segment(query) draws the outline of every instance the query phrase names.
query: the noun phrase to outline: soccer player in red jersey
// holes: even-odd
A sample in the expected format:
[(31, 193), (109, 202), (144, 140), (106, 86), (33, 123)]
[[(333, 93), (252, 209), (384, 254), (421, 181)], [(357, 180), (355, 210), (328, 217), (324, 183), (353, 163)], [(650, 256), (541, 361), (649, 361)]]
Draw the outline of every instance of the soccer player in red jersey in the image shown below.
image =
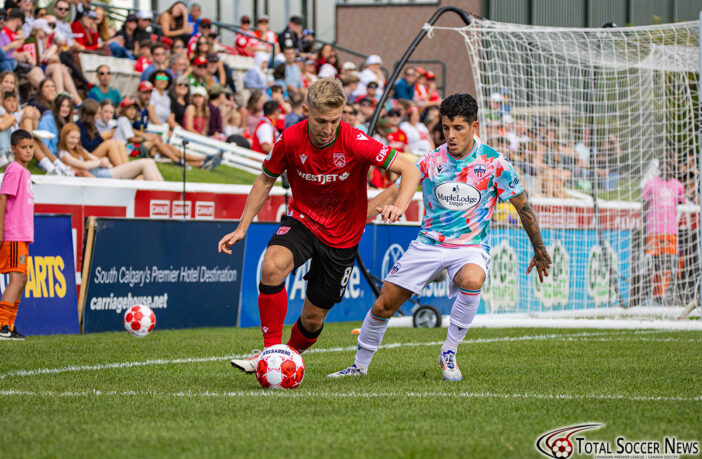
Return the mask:
[[(338, 79), (320, 79), (309, 87), (304, 111), (309, 118), (286, 129), (277, 140), (272, 151), (263, 163), (263, 171), (253, 184), (238, 227), (219, 241), (217, 251), (231, 254), (230, 247), (243, 239), (252, 220), (262, 207), (277, 178), (286, 170), (293, 196), (289, 214), (282, 219), (280, 227), (270, 241), (263, 260), (258, 303), (265, 348), (281, 343), (288, 298), (284, 281), (292, 271), (311, 259), (306, 296), (301, 315), (293, 327), (287, 344), (302, 353), (315, 343), (322, 329), (325, 318), (331, 308), (342, 299), (353, 265), (368, 213), (366, 179), (370, 166), (377, 166), (403, 176), (396, 202), (377, 210), (386, 221), (394, 222), (405, 212), (418, 186), (420, 176), (416, 166), (392, 149), (379, 143), (340, 119), (347, 98)], [(248, 358), (232, 360), (232, 365), (247, 373), (254, 373), (258, 358), (255, 354)]]

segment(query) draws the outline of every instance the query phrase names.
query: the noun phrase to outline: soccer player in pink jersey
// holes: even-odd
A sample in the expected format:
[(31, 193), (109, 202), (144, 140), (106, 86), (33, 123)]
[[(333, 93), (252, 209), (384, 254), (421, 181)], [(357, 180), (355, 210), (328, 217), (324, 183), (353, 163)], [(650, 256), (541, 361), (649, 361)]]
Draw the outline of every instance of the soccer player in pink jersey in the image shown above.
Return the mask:
[[(311, 259), (311, 267), (306, 277), (308, 281), (305, 300), (300, 317), (292, 328), (289, 346), (302, 353), (315, 343), (321, 331), (326, 316), (333, 305), (341, 301), (354, 264), (358, 245), (365, 226), (368, 202), (366, 182), (369, 168), (375, 166), (401, 175), (403, 180), (394, 203), (385, 205), (379, 211), (384, 219), (394, 222), (405, 212), (419, 183), (419, 172), (410, 161), (340, 119), (347, 98), (339, 81), (332, 79), (319, 79), (308, 88), (304, 110), (308, 118), (284, 130), (263, 164), (263, 172), (255, 181), (248, 198), (238, 227), (219, 241), (218, 251), (231, 254), (230, 247), (243, 239), (251, 222), (263, 205), (277, 178), (286, 170), (293, 196), (289, 214), (283, 218), (279, 228), (268, 244), (262, 265), (258, 304), (265, 348), (281, 343), (288, 298), (284, 281), (292, 271)], [(233, 366), (247, 373), (255, 373), (258, 355), (254, 352), (250, 358), (231, 360)]]
[(19, 129), (11, 134), (11, 149), (16, 159), (6, 168), (0, 187), (0, 235), (2, 244), (0, 246), (0, 273), (9, 275), (9, 282), (0, 298), (0, 340), (25, 340), (24, 336), (16, 330), (15, 325), (19, 304), (27, 282), (28, 245), (33, 242), (34, 234), (33, 218), (34, 210), (34, 200), (31, 185), (31, 174), (26, 167), (34, 155), (34, 145), (32, 136), (27, 130)]
[(650, 179), (644, 186), (642, 191), (643, 207), (646, 225), (646, 253), (654, 258), (654, 271), (652, 275), (653, 295), (655, 300), (660, 301), (665, 295), (669, 285), (672, 271), (674, 273), (676, 263), (679, 259), (678, 250), (678, 233), (677, 204), (684, 202), (685, 196), (683, 185), (671, 175), (672, 166), (667, 158), (661, 162), (661, 174)]
[[(420, 171), (424, 203), (426, 211), (418, 237), (392, 268), (385, 280), (379, 297), (365, 317), (359, 337), (355, 360), (352, 366), (328, 376), (331, 377), (361, 376), (366, 374), (372, 358), (382, 341), (390, 317), (414, 294), (419, 294), (430, 280), (446, 268), (452, 281), (449, 287), (450, 294), (457, 297), (452, 307), (447, 336), (439, 354), (439, 360), (444, 380), (461, 381), (462, 375), (456, 361), (456, 352), (473, 320), (479, 306), (481, 289), (488, 273), (490, 242), (490, 222), (497, 200), (509, 200), (518, 212), (523, 226), (529, 237), (535, 252), (526, 273), (536, 268), (540, 281), (548, 275), (551, 259), (544, 245), (536, 217), (514, 168), (504, 156), (475, 138), (479, 125), (477, 119), (478, 107), (474, 98), (467, 94), (450, 95), (440, 104), (440, 113), (444, 136), (447, 142), (419, 159), (416, 164)], [(369, 205), (369, 217), (374, 210), (393, 201), (398, 187), (392, 186), (376, 197)]]

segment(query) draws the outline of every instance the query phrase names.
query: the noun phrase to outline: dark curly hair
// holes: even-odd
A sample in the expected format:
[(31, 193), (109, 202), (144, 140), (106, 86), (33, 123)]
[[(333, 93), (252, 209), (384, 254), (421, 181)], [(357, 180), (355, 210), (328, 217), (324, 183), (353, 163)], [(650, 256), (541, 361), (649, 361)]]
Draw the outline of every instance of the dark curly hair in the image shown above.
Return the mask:
[(447, 116), (452, 122), (456, 116), (461, 116), (469, 123), (477, 121), (478, 107), (476, 100), (469, 94), (455, 94), (448, 97), (442, 101), (439, 109), (441, 117)]

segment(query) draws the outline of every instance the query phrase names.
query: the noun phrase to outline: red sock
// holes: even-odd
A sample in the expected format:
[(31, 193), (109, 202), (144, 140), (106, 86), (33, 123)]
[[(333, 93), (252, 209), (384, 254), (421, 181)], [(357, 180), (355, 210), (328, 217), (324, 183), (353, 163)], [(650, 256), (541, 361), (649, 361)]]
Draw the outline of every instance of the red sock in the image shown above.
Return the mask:
[(264, 347), (269, 347), (274, 345), (281, 344), (283, 325), (287, 311), (288, 301), (287, 294), (284, 283), (277, 286), (259, 285), (259, 295), (258, 300), (260, 320), (264, 339)]
[(315, 332), (309, 332), (302, 323), (299, 317), (297, 321), (293, 326), (291, 330), (291, 335), (287, 345), (301, 353), (305, 351), (315, 343), (321, 333), (323, 327)]
[(15, 325), (15, 321), (18, 313), (18, 309), (20, 301), (21, 300), (17, 300), (14, 304), (14, 309), (11, 313), (10, 318), (10, 329), (14, 331)]

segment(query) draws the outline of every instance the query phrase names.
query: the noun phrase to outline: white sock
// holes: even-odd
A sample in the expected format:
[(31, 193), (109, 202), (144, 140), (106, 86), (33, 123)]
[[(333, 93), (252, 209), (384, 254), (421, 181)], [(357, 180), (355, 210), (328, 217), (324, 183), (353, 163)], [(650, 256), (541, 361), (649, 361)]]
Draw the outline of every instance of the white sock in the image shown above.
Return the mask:
[(459, 344), (462, 342), (476, 314), (480, 301), (480, 290), (471, 290), (461, 289), (452, 307), (447, 335), (445, 342), (441, 349), (441, 353), (450, 350), (456, 352)]
[(354, 364), (360, 368), (368, 368), (374, 354), (377, 350), (382, 341), (385, 332), (388, 326), (388, 319), (379, 317), (373, 314), (371, 308), (368, 312), (364, 320), (358, 340), (358, 344)]
[(39, 163), (39, 165), (44, 171), (49, 172), (53, 171), (55, 167), (48, 158), (44, 157)]

